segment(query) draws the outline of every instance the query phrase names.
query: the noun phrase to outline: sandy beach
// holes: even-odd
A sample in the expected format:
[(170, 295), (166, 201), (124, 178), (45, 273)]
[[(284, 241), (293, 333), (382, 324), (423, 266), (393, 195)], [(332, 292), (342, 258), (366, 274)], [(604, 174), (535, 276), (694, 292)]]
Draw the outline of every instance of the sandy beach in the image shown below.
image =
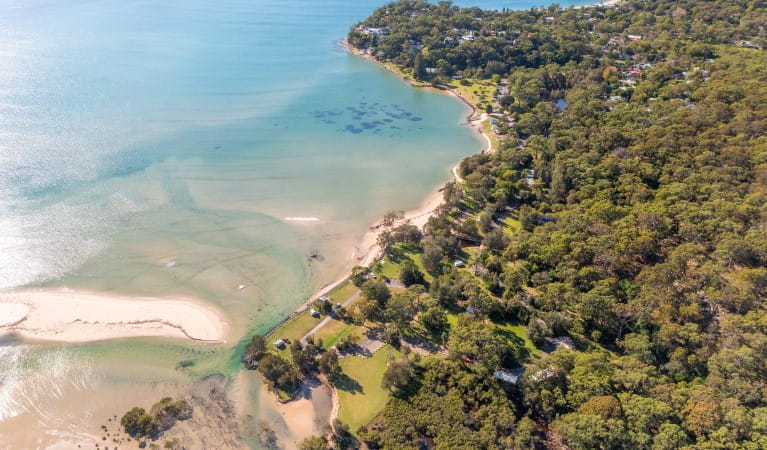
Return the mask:
[(0, 294), (0, 335), (15, 333), (30, 339), (75, 343), (134, 337), (168, 337), (210, 342), (225, 342), (229, 328), (223, 314), (213, 307), (194, 300), (162, 298), (128, 297), (63, 289), (48, 289), (12, 292)]

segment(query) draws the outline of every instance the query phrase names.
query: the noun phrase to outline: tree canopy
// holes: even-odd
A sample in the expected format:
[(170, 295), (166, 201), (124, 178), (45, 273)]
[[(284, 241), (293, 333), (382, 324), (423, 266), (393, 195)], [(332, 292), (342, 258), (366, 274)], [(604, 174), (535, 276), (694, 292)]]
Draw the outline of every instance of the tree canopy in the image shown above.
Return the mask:
[[(767, 304), (767, 55), (765, 51), (767, 4), (762, 0), (625, 0), (615, 7), (537, 8), (524, 11), (493, 11), (405, 0), (384, 6), (352, 30), (347, 40), (380, 60), (411, 71), (418, 62), (418, 77), (444, 84), (451, 77), (492, 86), (493, 98), (483, 98), (481, 108), (491, 106), (499, 144), (496, 152), (468, 157), (458, 169), (463, 181), (444, 190), (446, 203), (429, 222), (420, 244), (425, 268), (434, 279), (415, 317), (431, 330), (449, 329), (447, 360), (427, 358), (405, 371), (398, 367), (391, 370), (390, 384), (413, 372), (418, 374), (413, 392), (392, 397), (381, 415), (361, 436), (371, 448), (529, 448), (539, 446), (579, 448), (764, 448), (767, 444)], [(527, 324), (528, 337), (539, 347), (561, 338), (571, 339), (575, 349), (561, 349), (534, 360), (527, 360), (490, 325), (503, 322)], [(483, 242), (470, 267), (461, 270), (451, 264), (466, 237)], [(523, 364), (525, 373), (514, 386), (500, 385), (493, 372)], [(471, 308), (472, 314), (449, 327), (440, 312)], [(377, 298), (371, 285), (368, 298)]]

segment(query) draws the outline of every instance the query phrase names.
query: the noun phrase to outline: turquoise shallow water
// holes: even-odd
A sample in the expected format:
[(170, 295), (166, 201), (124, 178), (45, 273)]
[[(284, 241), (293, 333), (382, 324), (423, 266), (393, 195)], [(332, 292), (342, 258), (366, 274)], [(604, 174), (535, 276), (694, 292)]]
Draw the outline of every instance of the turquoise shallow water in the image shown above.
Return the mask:
[[(335, 278), (347, 263), (350, 249), (372, 222), (388, 210), (413, 208), (447, 177), (449, 167), (481, 147), (479, 140), (462, 123), (467, 107), (451, 98), (409, 88), (386, 71), (348, 54), (336, 44), (352, 24), (368, 15), (381, 1), (231, 0), (213, 2), (201, 0), (0, 0), (0, 290), (34, 286), (61, 286), (133, 294), (194, 296), (216, 304), (229, 315), (237, 336), (266, 328), (297, 306), (316, 287)], [(236, 369), (236, 357), (224, 346), (203, 348), (175, 342), (144, 340), (69, 347), (28, 345), (6, 340), (1, 343), (5, 376), (0, 384), (0, 438), (5, 418), (29, 415), (47, 429), (57, 424), (28, 405), (76, 399), (97, 384), (162, 381), (181, 382), (174, 363), (185, 358), (198, 360), (196, 376)], [(492, 7), (526, 8), (539, 2), (482, 0), (458, 3)], [(40, 361), (52, 361), (61, 369), (44, 381), (54, 384), (57, 395), (37, 376)], [(288, 217), (315, 217), (317, 222), (289, 222)], [(324, 260), (311, 263), (307, 256), (317, 250)]]

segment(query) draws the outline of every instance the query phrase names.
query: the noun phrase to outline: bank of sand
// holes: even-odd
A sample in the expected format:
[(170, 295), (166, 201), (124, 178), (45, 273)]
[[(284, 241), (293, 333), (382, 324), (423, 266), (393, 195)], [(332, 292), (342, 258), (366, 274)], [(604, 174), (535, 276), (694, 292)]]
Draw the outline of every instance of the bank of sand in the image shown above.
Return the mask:
[(210, 342), (225, 342), (229, 327), (223, 314), (213, 307), (194, 300), (174, 298), (123, 297), (117, 295), (60, 289), (45, 289), (0, 293), (0, 335), (15, 333), (29, 339), (76, 343), (135, 337), (168, 337)]
[(313, 436), (326, 434), (333, 417), (333, 396), (332, 389), (326, 381), (313, 380), (304, 383), (301, 390), (296, 399), (286, 403), (279, 402), (275, 395), (265, 387), (261, 389), (259, 403), (261, 420), (273, 429), (283, 449), (298, 449), (305, 439)]

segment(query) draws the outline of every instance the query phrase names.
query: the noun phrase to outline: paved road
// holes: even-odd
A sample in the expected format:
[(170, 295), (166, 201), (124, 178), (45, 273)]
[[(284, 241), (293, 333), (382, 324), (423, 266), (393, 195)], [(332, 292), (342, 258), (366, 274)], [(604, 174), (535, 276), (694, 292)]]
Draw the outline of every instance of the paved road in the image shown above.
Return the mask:
[[(308, 337), (315, 334), (328, 323), (332, 320), (332, 316), (328, 315), (319, 323), (305, 335), (301, 338), (300, 343), (305, 344)], [(354, 301), (360, 296), (361, 291), (357, 291), (345, 301), (341, 304), (345, 308)]]

